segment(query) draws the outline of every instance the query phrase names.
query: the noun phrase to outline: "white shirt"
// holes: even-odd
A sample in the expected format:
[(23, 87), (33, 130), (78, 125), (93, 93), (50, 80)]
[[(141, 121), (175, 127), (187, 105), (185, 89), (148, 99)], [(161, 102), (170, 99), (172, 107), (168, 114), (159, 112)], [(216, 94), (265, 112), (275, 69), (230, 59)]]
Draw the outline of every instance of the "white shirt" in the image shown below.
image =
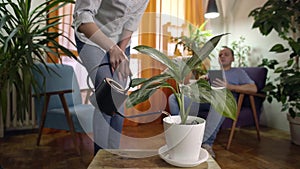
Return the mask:
[(73, 27), (74, 25), (76, 35), (81, 41), (94, 46), (99, 46), (86, 38), (84, 34), (77, 31), (79, 26), (83, 23), (87, 23), (94, 22), (101, 30), (106, 36), (116, 43), (120, 42), (120, 38), (123, 29), (125, 29), (133, 32), (136, 31), (140, 20), (148, 4), (149, 0), (76, 0), (75, 8), (73, 18)]

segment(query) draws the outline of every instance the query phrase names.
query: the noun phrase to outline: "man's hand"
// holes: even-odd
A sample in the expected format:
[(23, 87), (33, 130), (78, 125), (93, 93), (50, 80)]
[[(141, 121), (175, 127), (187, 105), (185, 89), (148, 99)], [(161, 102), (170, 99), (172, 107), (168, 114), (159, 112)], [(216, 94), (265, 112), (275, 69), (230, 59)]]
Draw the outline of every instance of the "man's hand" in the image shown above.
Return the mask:
[(227, 88), (228, 86), (228, 85), (227, 81), (224, 81), (218, 78), (217, 78), (213, 81), (212, 86), (217, 87), (223, 87)]

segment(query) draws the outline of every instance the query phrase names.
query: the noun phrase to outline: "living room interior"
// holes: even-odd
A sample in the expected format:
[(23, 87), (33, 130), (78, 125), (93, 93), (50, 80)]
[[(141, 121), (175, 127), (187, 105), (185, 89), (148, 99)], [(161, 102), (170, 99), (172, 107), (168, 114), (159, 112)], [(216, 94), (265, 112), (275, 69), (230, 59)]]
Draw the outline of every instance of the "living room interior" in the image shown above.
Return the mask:
[[(229, 33), (221, 39), (217, 47), (213, 50), (212, 55), (216, 56), (222, 46), (232, 46), (234, 41), (249, 48), (245, 59), (246, 67), (257, 67), (262, 64), (264, 59), (275, 59), (283, 66), (290, 58), (289, 53), (281, 53), (269, 52), (275, 44), (280, 43), (289, 46), (274, 30), (267, 36), (262, 35), (258, 28), (253, 28), (254, 18), (249, 16), (252, 10), (265, 4), (268, 0), (216, 0), (219, 16), (215, 18), (208, 19), (204, 17), (209, 0), (193, 0), (189, 1), (179, 0), (151, 0), (141, 22), (139, 29), (132, 38), (132, 47), (142, 44), (154, 47), (172, 58), (180, 57), (186, 55), (181, 48), (180, 55), (176, 54), (174, 39), (184, 35), (188, 35), (188, 25), (192, 24), (193, 28), (197, 28), (205, 22), (205, 30), (210, 32), (212, 36)], [(25, 121), (19, 122), (12, 116), (0, 116), (0, 169), (19, 168), (88, 168), (93, 159), (93, 142), (92, 132), (85, 134), (79, 134), (77, 141), (80, 153), (74, 147), (74, 140), (68, 131), (64, 131), (46, 128), (42, 130), (41, 142), (39, 146), (36, 145), (39, 128), (34, 111), (34, 103), (32, 103), (33, 111), (28, 114)], [(231, 128), (222, 128), (218, 135), (214, 149), (217, 155), (215, 160), (221, 168), (300, 168), (299, 158), (300, 146), (291, 141), (290, 124), (287, 118), (288, 110), (282, 111), (282, 103), (274, 100), (270, 103), (266, 98), (262, 105), (259, 118), (260, 140), (257, 139), (256, 125), (237, 127), (230, 148), (226, 148)], [(162, 137), (163, 133), (163, 126), (162, 119), (165, 115), (152, 115), (154, 116), (125, 119), (121, 142), (121, 149), (157, 149), (165, 143)], [(160, 63), (156, 62), (132, 49), (131, 62), (131, 67), (134, 77), (150, 77), (161, 72), (166, 68)], [(153, 95), (148, 101), (125, 111), (127, 115), (168, 110), (167, 96), (170, 92), (162, 90)], [(87, 83), (87, 73), (77, 61), (68, 57), (56, 61), (73, 67), (80, 89), (85, 89), (89, 87)], [(217, 57), (212, 56), (206, 64), (206, 69), (219, 69)], [(275, 79), (278, 75), (268, 68), (268, 72), (266, 82), (277, 83)], [(90, 104), (88, 99), (91, 92), (81, 92), (83, 102)], [(72, 39), (73, 32), (69, 25), (63, 30), (68, 30), (67, 36)], [(73, 7), (65, 6), (63, 12), (67, 14), (71, 13)], [(64, 22), (71, 22), (72, 17), (67, 17)], [(68, 44), (71, 52), (77, 49)], [(16, 111), (11, 105), (11, 112)], [(11, 104), (15, 101), (12, 99)]]

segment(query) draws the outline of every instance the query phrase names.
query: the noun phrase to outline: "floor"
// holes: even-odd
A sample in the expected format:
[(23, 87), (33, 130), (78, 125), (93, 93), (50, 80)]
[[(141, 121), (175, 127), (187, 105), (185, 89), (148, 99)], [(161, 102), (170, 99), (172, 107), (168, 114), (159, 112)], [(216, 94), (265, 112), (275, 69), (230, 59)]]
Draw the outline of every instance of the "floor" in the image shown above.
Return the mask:
[[(78, 140), (80, 143), (81, 155), (78, 155), (75, 149), (69, 133), (65, 132), (57, 132), (49, 131), (42, 135), (41, 146), (36, 146), (37, 133), (31, 131), (29, 132), (12, 132), (6, 133), (5, 138), (0, 138), (0, 166), (4, 169), (76, 169), (83, 169), (87, 168), (93, 157), (93, 143), (90, 136), (82, 134)], [(296, 169), (300, 168), (300, 146), (295, 145), (290, 142), (288, 133), (282, 131), (261, 127), (261, 142), (257, 141), (255, 130), (251, 128), (237, 129), (231, 148), (227, 151), (225, 148), (229, 132), (228, 130), (223, 130), (219, 132), (217, 139), (213, 148), (217, 156), (216, 160), (221, 167), (227, 169), (291, 169)], [(157, 123), (134, 126), (130, 126), (124, 127), (123, 135), (121, 145), (122, 148), (158, 148), (165, 144), (162, 131), (163, 131), (162, 125)]]

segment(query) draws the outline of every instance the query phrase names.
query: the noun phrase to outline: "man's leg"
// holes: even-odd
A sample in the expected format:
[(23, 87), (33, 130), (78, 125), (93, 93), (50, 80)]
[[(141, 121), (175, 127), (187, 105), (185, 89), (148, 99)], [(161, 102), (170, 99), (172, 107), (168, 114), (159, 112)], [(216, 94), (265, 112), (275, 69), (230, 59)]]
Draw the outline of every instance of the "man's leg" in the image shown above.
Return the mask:
[(203, 143), (211, 145), (213, 145), (214, 141), (221, 126), (225, 118), (226, 117), (224, 117), (213, 109), (212, 107), (210, 110), (210, 111), (207, 116), (206, 121), (205, 132), (204, 136)]
[(216, 138), (218, 132), (225, 118), (226, 117), (224, 117), (213, 109), (212, 107), (209, 112), (206, 119), (206, 123), (204, 135), (202, 146), (204, 148), (210, 153), (213, 158), (215, 158), (215, 154), (212, 149), (212, 146)]

